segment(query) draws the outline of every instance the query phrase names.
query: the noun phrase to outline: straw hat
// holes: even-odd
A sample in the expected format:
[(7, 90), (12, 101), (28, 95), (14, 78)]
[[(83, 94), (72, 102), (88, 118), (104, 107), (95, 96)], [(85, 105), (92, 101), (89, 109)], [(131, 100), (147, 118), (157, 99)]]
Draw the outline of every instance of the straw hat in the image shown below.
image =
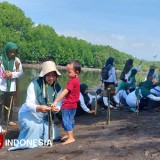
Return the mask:
[(54, 62), (50, 61), (45, 61), (47, 62), (43, 62), (42, 65), (42, 69), (39, 75), (39, 77), (43, 77), (44, 76), (48, 73), (53, 72), (51, 71), (55, 71), (57, 74), (58, 75), (60, 76), (61, 75), (59, 71), (58, 71)]

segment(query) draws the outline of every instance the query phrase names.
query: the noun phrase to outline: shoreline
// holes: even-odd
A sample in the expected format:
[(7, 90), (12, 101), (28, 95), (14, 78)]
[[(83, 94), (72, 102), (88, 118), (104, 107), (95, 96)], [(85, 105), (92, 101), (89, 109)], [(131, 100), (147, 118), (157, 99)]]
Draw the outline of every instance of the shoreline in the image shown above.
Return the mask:
[[(41, 67), (41, 64), (23, 64), (21, 65), (25, 68), (34, 69), (39, 69), (40, 71)], [(99, 72), (102, 70), (99, 68), (92, 68), (82, 67), (82, 71), (92, 71)], [(57, 68), (60, 69), (65, 70), (66, 67), (65, 66), (61, 66), (57, 65)], [(122, 72), (120, 70), (116, 70), (116, 72)]]

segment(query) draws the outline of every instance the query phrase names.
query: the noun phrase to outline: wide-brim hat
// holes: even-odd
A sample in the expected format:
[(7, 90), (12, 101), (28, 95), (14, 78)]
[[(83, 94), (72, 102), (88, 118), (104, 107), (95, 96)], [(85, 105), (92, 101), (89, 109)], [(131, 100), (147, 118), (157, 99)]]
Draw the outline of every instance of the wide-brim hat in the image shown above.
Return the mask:
[(39, 75), (39, 77), (43, 77), (44, 76), (48, 73), (55, 71), (59, 77), (61, 74), (58, 70), (57, 71), (56, 64), (52, 61), (45, 61), (47, 62), (43, 62), (42, 65), (42, 69)]

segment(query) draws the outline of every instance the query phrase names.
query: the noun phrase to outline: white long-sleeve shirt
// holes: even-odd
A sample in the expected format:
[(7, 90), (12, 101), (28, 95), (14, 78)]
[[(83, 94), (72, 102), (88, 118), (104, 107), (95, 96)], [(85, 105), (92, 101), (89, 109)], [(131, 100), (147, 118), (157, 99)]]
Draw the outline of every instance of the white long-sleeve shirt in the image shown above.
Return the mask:
[[(19, 69), (17, 72), (16, 69), (15, 62), (14, 64), (12, 74), (11, 81), (10, 92), (12, 92), (16, 91), (16, 79), (21, 77), (23, 74), (23, 70), (22, 65), (20, 59), (16, 57), (15, 60), (15, 61), (19, 62)], [(7, 79), (2, 77), (1, 75), (0, 80), (0, 90), (6, 92), (7, 90)], [(1, 65), (1, 69), (4, 69), (4, 67), (2, 63)]]
[[(131, 91), (131, 93), (127, 95), (126, 101), (129, 106), (132, 107), (136, 107), (137, 103), (137, 98), (134, 90), (132, 93)], [(146, 96), (152, 100), (156, 101), (160, 101), (160, 97), (157, 97), (152, 94), (148, 94), (150, 95)]]
[[(36, 107), (40, 105), (37, 100), (34, 88), (34, 86), (33, 82), (31, 82), (28, 87), (27, 92), (27, 96), (26, 101), (21, 107), (19, 111), (19, 114), (23, 112), (29, 112), (27, 111), (31, 112), (36, 113)], [(62, 100), (58, 102), (57, 103), (57, 107), (60, 109), (62, 105)], [(62, 91), (62, 88), (57, 94), (58, 97), (59, 95)]]
[(122, 98), (126, 99), (127, 98), (127, 94), (125, 90), (121, 90), (117, 92), (116, 96), (119, 102), (120, 102)]
[[(85, 103), (84, 99), (82, 94), (80, 92), (80, 99), (79, 97), (80, 103), (80, 105), (82, 109), (86, 112), (90, 112), (90, 110)], [(90, 94), (89, 92), (88, 95), (90, 100), (89, 101), (90, 105), (91, 103), (92, 105), (93, 99), (97, 98), (95, 96)]]
[[(108, 97), (103, 97), (103, 101), (105, 106), (108, 106)], [(117, 97), (115, 96), (117, 95), (113, 96), (113, 98), (117, 105), (118, 103), (119, 105), (119, 101)], [(116, 106), (112, 106), (110, 103), (110, 108), (112, 108)]]
[(116, 71), (114, 66), (109, 70), (108, 75), (109, 73), (109, 77), (106, 81), (105, 79), (104, 82), (112, 82), (117, 83)]
[(133, 66), (127, 74), (125, 74), (125, 78), (128, 82), (128, 79), (131, 74), (132, 69), (136, 69), (138, 73), (139, 71), (140, 73), (140, 71), (142, 67), (142, 65), (138, 65), (140, 66), (137, 68)]

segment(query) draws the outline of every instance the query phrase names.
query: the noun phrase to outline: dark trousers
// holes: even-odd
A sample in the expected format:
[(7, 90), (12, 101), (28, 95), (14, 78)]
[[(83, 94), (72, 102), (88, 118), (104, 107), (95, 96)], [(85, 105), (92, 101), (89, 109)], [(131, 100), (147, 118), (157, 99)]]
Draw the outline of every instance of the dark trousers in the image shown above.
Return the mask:
[[(13, 109), (14, 101), (15, 93), (17, 92), (4, 92), (0, 97), (0, 119), (1, 119), (6, 122), (7, 122), (8, 114), (8, 112), (11, 105), (11, 107), (9, 119), (10, 122), (12, 119)], [(11, 101), (12, 98), (12, 103)]]

